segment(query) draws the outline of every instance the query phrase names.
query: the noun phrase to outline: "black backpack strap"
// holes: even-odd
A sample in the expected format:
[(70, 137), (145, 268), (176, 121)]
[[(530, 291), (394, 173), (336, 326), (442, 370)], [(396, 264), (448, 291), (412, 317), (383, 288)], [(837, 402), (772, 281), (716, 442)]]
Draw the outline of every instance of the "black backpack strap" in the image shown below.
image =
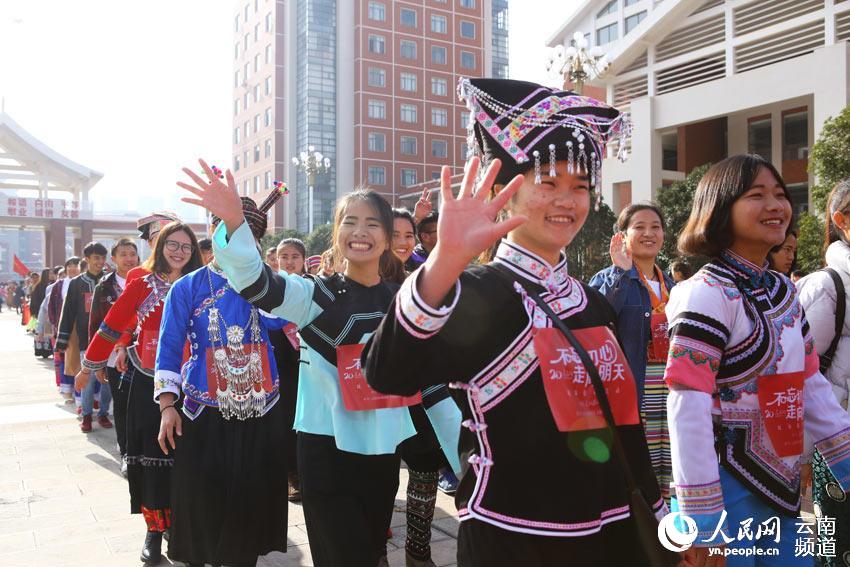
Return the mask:
[(820, 371), (823, 375), (830, 367), (842, 335), (845, 320), (846, 308), (846, 290), (843, 282), (837, 271), (828, 267), (823, 269), (831, 278), (836, 290), (835, 331), (834, 337), (827, 351), (819, 356), (820, 364)]

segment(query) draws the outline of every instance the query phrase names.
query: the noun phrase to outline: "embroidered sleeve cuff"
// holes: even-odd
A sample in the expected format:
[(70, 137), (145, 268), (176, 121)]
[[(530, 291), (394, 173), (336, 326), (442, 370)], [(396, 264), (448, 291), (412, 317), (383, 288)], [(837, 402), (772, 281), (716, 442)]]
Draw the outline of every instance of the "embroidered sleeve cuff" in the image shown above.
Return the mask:
[(164, 370), (158, 370), (155, 372), (154, 383), (154, 401), (158, 401), (159, 396), (163, 393), (172, 393), (179, 399), (181, 388), (181, 378), (180, 374), (172, 371)]
[[(724, 503), (721, 485), (719, 480), (704, 485), (675, 486), (676, 497), (671, 501), (671, 507), (674, 512), (678, 512), (693, 519), (697, 526), (698, 536), (694, 543), (694, 546), (726, 545), (719, 531), (728, 534), (728, 527), (723, 516)], [(684, 524), (677, 526), (680, 530), (684, 531)]]
[(96, 371), (105, 368), (107, 365), (107, 360), (96, 362), (91, 361), (83, 356), (81, 362), (82, 366), (92, 371)]
[(436, 309), (427, 305), (419, 295), (417, 288), (418, 278), (421, 272), (421, 268), (405, 280), (400, 289), (396, 305), (396, 316), (401, 325), (413, 336), (422, 339), (430, 338), (440, 331), (452, 313), (460, 296), (460, 279), (455, 284), (454, 295), (450, 304)]

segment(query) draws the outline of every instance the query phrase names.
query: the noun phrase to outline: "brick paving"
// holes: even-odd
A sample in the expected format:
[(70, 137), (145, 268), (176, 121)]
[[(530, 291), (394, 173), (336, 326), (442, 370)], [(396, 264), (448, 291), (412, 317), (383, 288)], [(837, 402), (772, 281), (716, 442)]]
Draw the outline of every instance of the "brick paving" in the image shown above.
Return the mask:
[[(145, 530), (143, 518), (129, 515), (129, 498), (125, 480), (121, 477), (114, 430), (103, 430), (94, 423), (94, 431), (87, 435), (81, 434), (73, 405), (64, 406), (55, 386), (52, 359), (44, 360), (33, 357), (32, 341), (19, 324), (19, 317), (5, 309), (0, 315), (0, 427), (0, 563), (3, 567), (72, 565), (115, 567), (140, 565), (139, 554)], [(455, 566), (457, 525), (456, 512), (452, 499), (439, 492), (432, 537), (433, 560), (438, 567)], [(273, 553), (259, 559), (258, 567), (312, 566), (301, 505), (289, 504), (288, 553)], [(393, 537), (388, 543), (388, 558), (391, 566), (404, 566), (406, 470), (400, 470), (400, 488), (392, 521)], [(164, 559), (160, 565), (182, 565)]]

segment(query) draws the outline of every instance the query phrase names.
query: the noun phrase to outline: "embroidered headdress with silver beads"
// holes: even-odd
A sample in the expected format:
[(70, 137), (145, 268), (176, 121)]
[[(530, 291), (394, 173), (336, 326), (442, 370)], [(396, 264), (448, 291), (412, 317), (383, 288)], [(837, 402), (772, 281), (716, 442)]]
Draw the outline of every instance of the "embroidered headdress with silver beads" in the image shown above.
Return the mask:
[(627, 159), (626, 143), (631, 131), (631, 123), (629, 115), (593, 98), (578, 95), (572, 92), (553, 89), (533, 83), (503, 79), (470, 79), (463, 77), (458, 81), (458, 97), (467, 104), (470, 114), (467, 130), (468, 157), (479, 156), (485, 165), (495, 158), (503, 160), (497, 182), (504, 182), (533, 165), (536, 183), (540, 183), (544, 158), (548, 161), (548, 176), (557, 176), (556, 161), (567, 161), (566, 173), (587, 172), (591, 185), (597, 189), (597, 205), (601, 194), (599, 190), (602, 162), (608, 142), (617, 141), (616, 155), (622, 162)]

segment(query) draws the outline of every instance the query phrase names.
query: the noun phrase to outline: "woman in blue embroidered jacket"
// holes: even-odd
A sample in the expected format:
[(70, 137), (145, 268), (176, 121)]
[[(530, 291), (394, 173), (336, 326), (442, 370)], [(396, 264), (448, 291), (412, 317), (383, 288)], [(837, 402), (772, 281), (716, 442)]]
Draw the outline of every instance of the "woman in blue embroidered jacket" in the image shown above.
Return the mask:
[(420, 399), (379, 395), (368, 387), (360, 372), (360, 354), (364, 344), (380, 322), (399, 286), (381, 280), (381, 262), (397, 262), (390, 250), (393, 223), (391, 208), (384, 199), (372, 191), (356, 191), (343, 197), (336, 206), (333, 242), (335, 256), (347, 260), (345, 272), (319, 277), (276, 273), (264, 266), (244, 219), (232, 175), (228, 171), (226, 184), (216, 178), (209, 184), (186, 168), (196, 185), (179, 184), (198, 198), (183, 198), (187, 202), (201, 205), (223, 219), (213, 236), (214, 254), (233, 288), (256, 306), (297, 325), (302, 347), (295, 424), (298, 435), (297, 454), (303, 504), (313, 562), (318, 566), (375, 567), (386, 553), (386, 538), (398, 485), (399, 458), (395, 452), (400, 442), (416, 433), (406, 406)]
[[(368, 380), (378, 390), (405, 395), (449, 379), (453, 394), (464, 416), (458, 448), (463, 469), (455, 499), (460, 519), (457, 560), (460, 567), (481, 566), (646, 565), (646, 560), (630, 510), (620, 459), (611, 452), (610, 435), (582, 366), (575, 363), (575, 352), (558, 341), (550, 320), (525, 292), (534, 290), (575, 334), (585, 339), (588, 353), (598, 361), (628, 463), (649, 505), (661, 515), (665, 510), (651, 466), (639, 417), (635, 385), (614, 331), (615, 313), (602, 295), (568, 275), (564, 249), (576, 236), (591, 210), (591, 189), (598, 181), (600, 157), (608, 140), (628, 131), (628, 120), (613, 108), (589, 98), (527, 82), (495, 79), (460, 79), (459, 92), (471, 108), (470, 142), (491, 166), (477, 183), (479, 158), (471, 159), (457, 199), (452, 193), (450, 168), (443, 168), (437, 244), (425, 264), (405, 281), (389, 312), (368, 346), (365, 365)], [(496, 250), (486, 264), (467, 266), (472, 259), (491, 246)], [(494, 220), (505, 206), (505, 221)]]
[[(161, 414), (159, 442), (165, 454), (175, 451), (171, 490), (171, 535), (169, 541), (169, 558), (193, 565), (255, 565), (258, 557), (274, 551), (287, 551), (286, 430), (283, 405), (279, 399), (279, 378), (269, 339), (269, 330), (280, 330), (286, 321), (267, 317), (232, 289), (215, 261), (173, 283), (165, 302), (156, 360), (154, 399), (158, 400)], [(242, 197), (242, 207), (256, 243), (264, 234), (267, 222), (266, 212), (281, 195), (276, 190), (259, 208), (251, 198)], [(190, 346), (190, 358), (183, 364), (183, 353), (187, 338)], [(182, 409), (175, 405), (183, 392)]]
[(660, 209), (654, 203), (640, 203), (628, 206), (621, 212), (614, 227), (615, 233), (611, 239), (610, 254), (614, 264), (594, 275), (588, 284), (605, 295), (617, 314), (617, 326), (624, 350), (636, 381), (639, 402), (652, 462), (664, 500), (669, 502), (670, 486), (672, 479), (666, 409), (667, 388), (663, 379), (668, 347), (666, 318), (664, 311), (674, 282), (655, 263), (664, 241), (665, 223)]
[[(674, 287), (666, 310), (671, 329), (670, 348), (665, 378), (670, 389), (668, 409), (676, 503), (680, 511), (694, 520), (698, 531), (693, 546), (685, 552), (687, 561), (701, 566), (709, 557), (709, 547), (726, 545), (738, 548), (779, 548), (779, 557), (731, 555), (726, 565), (811, 565), (811, 558), (795, 554), (800, 497), (800, 474), (804, 430), (811, 438), (845, 491), (850, 487), (850, 418), (833, 397), (830, 385), (818, 370), (819, 364), (810, 331), (790, 280), (784, 275), (766, 269), (769, 250), (783, 241), (792, 218), (791, 197), (773, 164), (755, 155), (738, 155), (715, 164), (699, 182), (689, 220), (678, 241), (681, 253), (713, 258), (696, 275)], [(775, 529), (770, 537), (747, 537), (744, 527), (749, 519), (753, 535), (765, 527)]]

